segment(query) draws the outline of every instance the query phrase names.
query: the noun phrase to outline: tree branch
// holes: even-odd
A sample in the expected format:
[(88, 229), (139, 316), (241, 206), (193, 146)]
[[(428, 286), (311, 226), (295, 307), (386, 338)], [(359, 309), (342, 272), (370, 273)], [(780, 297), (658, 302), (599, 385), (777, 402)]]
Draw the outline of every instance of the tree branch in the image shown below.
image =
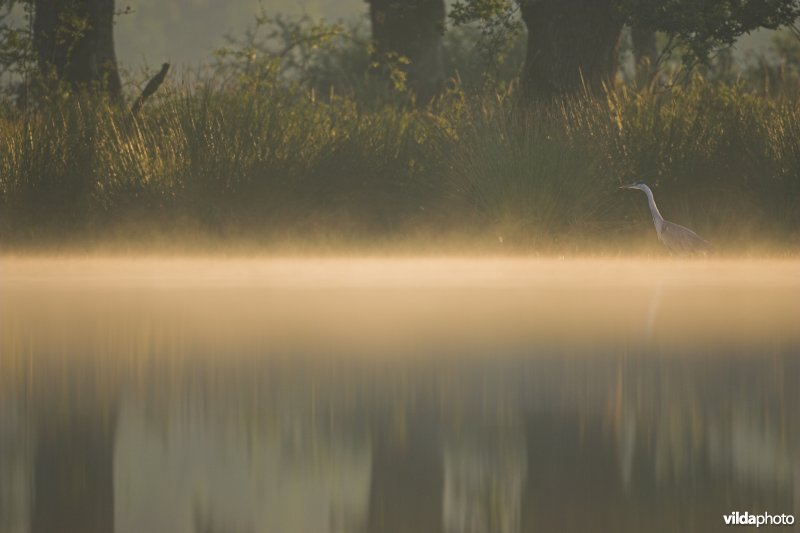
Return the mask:
[(149, 98), (153, 94), (154, 94), (163, 82), (170, 67), (169, 63), (163, 63), (161, 70), (147, 83), (141, 94), (134, 103), (131, 109), (131, 114), (134, 118), (138, 113), (145, 100)]

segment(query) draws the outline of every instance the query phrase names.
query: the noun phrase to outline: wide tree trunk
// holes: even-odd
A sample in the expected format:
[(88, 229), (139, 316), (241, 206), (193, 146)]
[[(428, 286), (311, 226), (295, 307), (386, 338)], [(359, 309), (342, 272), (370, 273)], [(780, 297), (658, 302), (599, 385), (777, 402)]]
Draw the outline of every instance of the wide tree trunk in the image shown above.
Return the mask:
[(436, 423), (429, 415), (415, 413), (409, 415), (402, 427), (408, 428), (406, 434), (400, 438), (388, 428), (377, 425), (373, 439), (371, 481), (367, 532), (408, 533), (412, 532), (443, 533), (443, 515), (444, 467), (442, 450)]
[(530, 98), (547, 98), (584, 89), (594, 92), (613, 80), (617, 70), (617, 51), (624, 20), (619, 11), (619, 0), (519, 0), (522, 18), (527, 28), (527, 52), (522, 79), (522, 84), (525, 95)]
[(543, 531), (624, 531), (626, 503), (621, 476), (612, 441), (604, 435), (603, 420), (598, 416), (589, 416), (566, 412), (555, 412), (544, 414), (532, 414), (527, 417), (527, 472), (522, 504), (521, 533), (533, 533)]
[(31, 422), (35, 432), (33, 490), (33, 503), (30, 509), (30, 533), (108, 533), (114, 531), (114, 450), (116, 438), (118, 391), (91, 369), (76, 363), (74, 369), (59, 365), (54, 358), (43, 356), (33, 369)]
[(34, 0), (33, 42), (40, 70), (46, 79), (54, 77), (75, 89), (105, 92), (114, 98), (121, 94), (121, 85), (114, 48), (113, 33), (114, 0)]
[(445, 7), (444, 0), (368, 0), (373, 40), (378, 61), (382, 62), (401, 55), (410, 61), (408, 65), (398, 64), (406, 73), (407, 86), (415, 93), (418, 103), (427, 103), (442, 88), (445, 79), (444, 72), (442, 38), (445, 21)]
[(37, 433), (37, 443), (35, 451), (35, 471), (34, 504), (31, 510), (31, 533), (106, 533), (114, 531), (114, 499), (113, 454), (115, 430), (112, 415), (85, 412), (71, 414), (63, 420), (46, 419), (40, 422)]

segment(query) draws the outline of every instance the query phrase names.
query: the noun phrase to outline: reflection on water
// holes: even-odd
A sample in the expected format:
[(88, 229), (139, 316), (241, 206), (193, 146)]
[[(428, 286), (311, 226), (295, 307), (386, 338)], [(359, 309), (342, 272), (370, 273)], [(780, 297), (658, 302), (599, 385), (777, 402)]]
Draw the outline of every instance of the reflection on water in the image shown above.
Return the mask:
[(800, 515), (800, 266), (797, 262), (700, 262), (433, 260), (46, 261), (5, 259), (0, 270), (0, 532), (346, 532), (723, 531), (723, 515), (733, 511)]

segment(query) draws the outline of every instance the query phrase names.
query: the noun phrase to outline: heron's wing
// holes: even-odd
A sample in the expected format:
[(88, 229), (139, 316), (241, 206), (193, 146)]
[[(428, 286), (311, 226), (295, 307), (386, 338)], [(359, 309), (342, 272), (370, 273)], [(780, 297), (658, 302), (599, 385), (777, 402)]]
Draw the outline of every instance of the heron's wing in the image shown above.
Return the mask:
[(691, 230), (683, 226), (671, 222), (665, 221), (662, 230), (661, 238), (665, 245), (671, 250), (678, 253), (709, 253), (712, 249), (711, 244)]

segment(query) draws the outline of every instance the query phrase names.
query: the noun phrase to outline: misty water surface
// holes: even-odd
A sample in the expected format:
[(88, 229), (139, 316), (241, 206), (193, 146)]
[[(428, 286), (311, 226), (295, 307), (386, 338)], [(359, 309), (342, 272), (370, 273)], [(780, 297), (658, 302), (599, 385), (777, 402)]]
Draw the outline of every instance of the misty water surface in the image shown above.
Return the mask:
[(800, 514), (800, 262), (795, 260), (457, 259), (426, 258), (45, 259), (7, 258), (0, 260), (0, 532), (348, 532), (723, 531), (723, 514), (738, 511)]

